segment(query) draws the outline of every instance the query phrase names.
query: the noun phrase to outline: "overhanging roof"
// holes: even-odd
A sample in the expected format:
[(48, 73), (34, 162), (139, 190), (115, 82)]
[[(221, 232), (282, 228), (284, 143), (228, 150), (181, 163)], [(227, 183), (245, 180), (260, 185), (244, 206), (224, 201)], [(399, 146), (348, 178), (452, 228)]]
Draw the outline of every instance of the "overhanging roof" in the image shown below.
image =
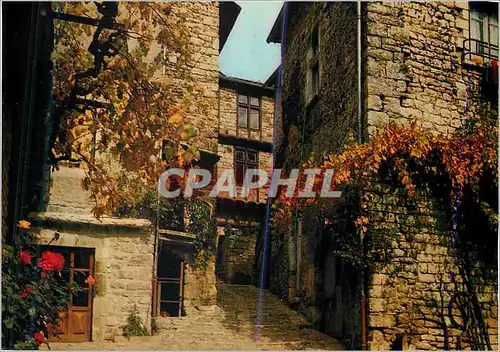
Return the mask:
[(242, 8), (234, 2), (230, 1), (228, 2), (219, 2), (219, 53), (221, 52), (233, 28), (239, 14)]
[(280, 67), (279, 65), (275, 70), (267, 79), (264, 84), (265, 87), (270, 87), (274, 88), (276, 85), (276, 81), (279, 73)]
[(266, 43), (281, 43), (282, 27), (283, 16), (284, 8), (285, 4), (283, 4), (279, 13), (268, 36), (266, 41), (268, 42)]
[(274, 88), (270, 87), (266, 87), (263, 83), (244, 79), (240, 78), (227, 76), (222, 73), (219, 73), (219, 85), (224, 88), (229, 88), (241, 92), (247, 91), (248, 92), (254, 92), (260, 95), (270, 97), (274, 97)]

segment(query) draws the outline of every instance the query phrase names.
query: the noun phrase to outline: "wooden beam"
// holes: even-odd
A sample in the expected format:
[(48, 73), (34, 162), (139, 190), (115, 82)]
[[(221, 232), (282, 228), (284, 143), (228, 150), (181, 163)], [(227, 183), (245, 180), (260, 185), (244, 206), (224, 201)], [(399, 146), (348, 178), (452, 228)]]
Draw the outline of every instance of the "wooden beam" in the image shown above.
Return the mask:
[(191, 241), (176, 240), (174, 239), (163, 237), (161, 237), (160, 235), (159, 240), (164, 241), (168, 243), (171, 243), (184, 246), (193, 246), (193, 242)]
[(165, 234), (174, 236), (178, 237), (182, 237), (192, 239), (196, 239), (196, 235), (184, 232), (171, 230), (167, 229), (160, 229), (157, 231), (161, 234)]

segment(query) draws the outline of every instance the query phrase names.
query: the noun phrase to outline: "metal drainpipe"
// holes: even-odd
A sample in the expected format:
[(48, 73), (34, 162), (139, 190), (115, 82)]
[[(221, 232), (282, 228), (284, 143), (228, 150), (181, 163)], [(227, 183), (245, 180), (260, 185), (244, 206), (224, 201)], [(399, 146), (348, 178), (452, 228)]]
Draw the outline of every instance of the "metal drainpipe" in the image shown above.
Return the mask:
[[(362, 120), (362, 73), (361, 69), (362, 59), (362, 38), (361, 21), (362, 17), (361, 12), (361, 1), (359, 0), (357, 2), (357, 55), (358, 87), (358, 117), (357, 115), (358, 141), (361, 145), (363, 141)], [(365, 271), (362, 267), (360, 277), (361, 295), (360, 299), (361, 329), (361, 350), (367, 350), (367, 324), (366, 307), (365, 284)], [(364, 245), (364, 240), (362, 231), (360, 231), (361, 255), (363, 257), (365, 256)]]

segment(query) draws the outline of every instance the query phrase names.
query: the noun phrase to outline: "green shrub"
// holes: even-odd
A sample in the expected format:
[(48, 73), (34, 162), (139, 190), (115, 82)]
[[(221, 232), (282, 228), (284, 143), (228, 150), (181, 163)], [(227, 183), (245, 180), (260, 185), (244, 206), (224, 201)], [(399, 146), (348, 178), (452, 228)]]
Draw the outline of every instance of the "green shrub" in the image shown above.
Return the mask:
[(134, 304), (130, 311), (129, 315), (127, 318), (127, 323), (121, 327), (124, 333), (124, 336), (130, 337), (133, 336), (147, 336), (148, 332), (140, 316), (139, 315), (139, 311), (136, 305)]

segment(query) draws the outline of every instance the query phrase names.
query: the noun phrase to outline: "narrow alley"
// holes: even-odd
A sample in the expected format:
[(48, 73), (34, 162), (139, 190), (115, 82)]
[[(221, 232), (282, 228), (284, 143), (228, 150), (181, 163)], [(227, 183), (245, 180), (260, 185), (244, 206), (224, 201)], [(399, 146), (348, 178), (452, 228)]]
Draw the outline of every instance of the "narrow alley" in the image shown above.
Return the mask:
[(259, 289), (251, 285), (235, 285), (219, 284), (218, 289), (218, 305), (206, 307), (196, 313), (183, 317), (161, 317), (156, 319), (160, 331), (152, 336), (144, 336), (127, 338), (120, 336), (113, 342), (51, 343), (50, 347), (54, 350), (232, 350), (240, 349), (249, 350), (343, 350), (343, 346), (336, 340), (311, 328), (310, 323), (297, 313), (289, 308), (269, 292), (264, 293), (262, 301), (262, 311), (261, 320), (257, 330), (258, 311)]

